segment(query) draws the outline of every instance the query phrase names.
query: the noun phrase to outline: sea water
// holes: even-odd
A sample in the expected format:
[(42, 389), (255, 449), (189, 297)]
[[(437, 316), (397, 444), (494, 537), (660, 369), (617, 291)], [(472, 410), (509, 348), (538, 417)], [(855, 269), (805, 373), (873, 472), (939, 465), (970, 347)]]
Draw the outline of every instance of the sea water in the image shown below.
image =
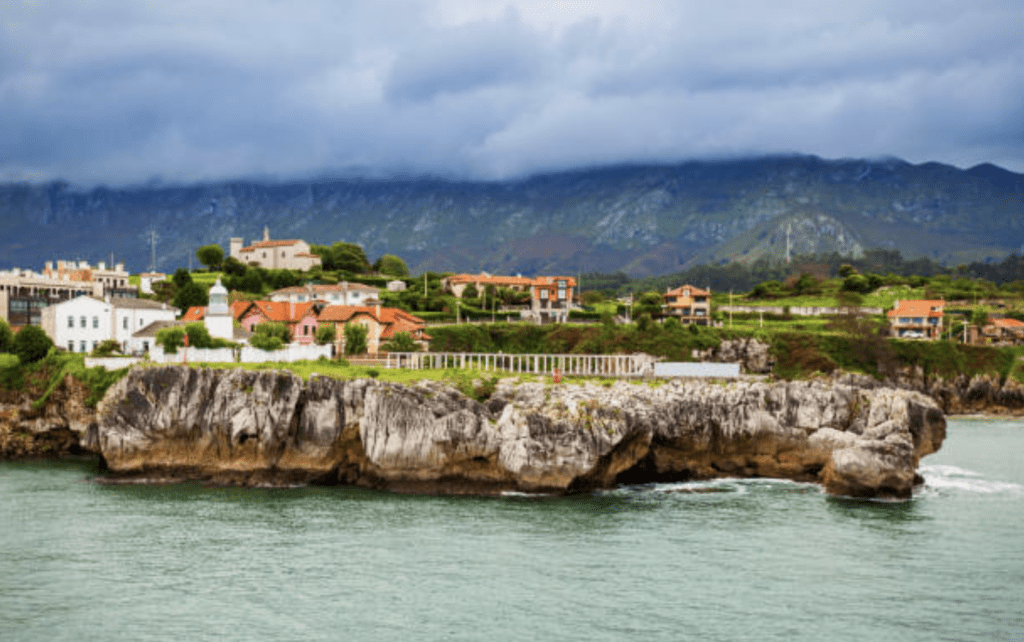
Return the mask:
[(925, 484), (910, 502), (885, 503), (829, 498), (815, 485), (765, 480), (739, 480), (636, 486), (572, 497), (513, 495), (485, 498), (413, 496), (344, 488), (243, 489), (184, 484), (153, 486), (96, 484), (93, 462), (0, 463), (0, 640), (838, 640), (1024, 640), (1024, 421), (953, 419), (942, 451), (921, 462)]

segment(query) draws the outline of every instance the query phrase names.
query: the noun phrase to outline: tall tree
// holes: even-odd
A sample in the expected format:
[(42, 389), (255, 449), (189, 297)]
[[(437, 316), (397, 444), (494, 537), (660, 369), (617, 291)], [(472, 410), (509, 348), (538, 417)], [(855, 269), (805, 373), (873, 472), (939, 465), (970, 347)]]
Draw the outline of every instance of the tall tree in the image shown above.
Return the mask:
[(224, 261), (224, 254), (223, 249), (218, 245), (212, 244), (201, 247), (196, 251), (196, 255), (199, 261), (211, 269), (219, 267)]

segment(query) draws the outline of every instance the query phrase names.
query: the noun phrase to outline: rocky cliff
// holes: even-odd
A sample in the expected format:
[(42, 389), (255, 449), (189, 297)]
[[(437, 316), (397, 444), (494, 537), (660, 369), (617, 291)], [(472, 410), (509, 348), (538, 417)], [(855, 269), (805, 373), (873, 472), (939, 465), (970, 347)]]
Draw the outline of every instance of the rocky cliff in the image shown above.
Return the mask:
[(0, 460), (33, 457), (46, 457), (89, 454), (81, 444), (81, 437), (86, 434), (88, 426), (96, 421), (95, 410), (85, 405), (90, 392), (85, 385), (68, 375), (52, 391), (46, 403), (36, 407), (33, 395), (26, 390), (13, 391), (0, 388)]
[(411, 387), (369, 380), (339, 381), (314, 375), (307, 383), (288, 372), (167, 368), (136, 369), (109, 390), (86, 442), (103, 456), (113, 478), (151, 480), (195, 479), (240, 484), (342, 483), (413, 492), (486, 493), (514, 490), (533, 492), (574, 492), (626, 483), (699, 479), (727, 476), (759, 476), (821, 482), (830, 493), (862, 497), (909, 498), (920, 458), (939, 449), (945, 434), (945, 416), (931, 400), (915, 392), (816, 382), (711, 384), (670, 382), (659, 385), (619, 382), (605, 386), (502, 382), (487, 402), (480, 403), (447, 386), (427, 381)]

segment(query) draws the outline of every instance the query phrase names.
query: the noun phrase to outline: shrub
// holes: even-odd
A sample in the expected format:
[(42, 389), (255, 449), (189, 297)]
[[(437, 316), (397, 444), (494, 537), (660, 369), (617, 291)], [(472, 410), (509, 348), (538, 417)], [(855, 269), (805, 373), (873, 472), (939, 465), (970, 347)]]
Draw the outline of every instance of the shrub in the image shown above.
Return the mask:
[(326, 345), (334, 343), (337, 337), (336, 327), (333, 324), (327, 323), (318, 326), (315, 336), (315, 342), (320, 345)]
[(0, 319), (0, 353), (9, 353), (13, 351), (13, 345), (14, 335), (6, 321)]
[(276, 322), (264, 322), (257, 324), (254, 328), (254, 333), (261, 336), (277, 338), (282, 345), (290, 343), (292, 338), (291, 331), (286, 323)]
[(265, 334), (256, 334), (249, 341), (252, 346), (256, 348), (268, 351), (273, 351), (281, 349), (283, 344), (279, 337)]
[(170, 327), (157, 331), (155, 338), (155, 343), (161, 346), (166, 353), (176, 353), (177, 348), (184, 345), (185, 330), (181, 327)]
[(121, 345), (116, 340), (108, 339), (99, 343), (95, 349), (91, 352), (91, 356), (96, 357), (104, 357), (109, 356), (114, 353), (121, 353)]
[(413, 339), (409, 332), (398, 332), (390, 341), (381, 346), (381, 349), (390, 352), (416, 352), (420, 350), (420, 346)]
[(349, 323), (344, 326), (345, 348), (345, 354), (365, 354), (368, 350), (368, 342), (367, 344), (368, 331), (367, 327), (363, 325), (355, 323)]
[(13, 345), (13, 351), (23, 364), (33, 363), (43, 358), (53, 346), (53, 342), (40, 327), (30, 325), (21, 329), (14, 338)]

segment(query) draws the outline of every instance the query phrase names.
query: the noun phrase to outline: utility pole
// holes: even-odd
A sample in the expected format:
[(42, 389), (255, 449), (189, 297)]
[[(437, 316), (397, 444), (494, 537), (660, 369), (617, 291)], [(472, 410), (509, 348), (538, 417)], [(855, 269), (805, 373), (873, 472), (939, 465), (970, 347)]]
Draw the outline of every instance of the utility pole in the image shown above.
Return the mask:
[(787, 224), (786, 241), (786, 249), (785, 260), (787, 265), (791, 264), (790, 263), (791, 258), (791, 247), (790, 240), (791, 228), (791, 224)]
[(150, 272), (156, 272), (156, 241), (157, 237), (156, 233), (155, 228), (151, 228), (150, 232), (151, 252)]
[(733, 291), (734, 290), (730, 289), (730, 308), (729, 315), (730, 323), (729, 325), (730, 331), (733, 327)]

